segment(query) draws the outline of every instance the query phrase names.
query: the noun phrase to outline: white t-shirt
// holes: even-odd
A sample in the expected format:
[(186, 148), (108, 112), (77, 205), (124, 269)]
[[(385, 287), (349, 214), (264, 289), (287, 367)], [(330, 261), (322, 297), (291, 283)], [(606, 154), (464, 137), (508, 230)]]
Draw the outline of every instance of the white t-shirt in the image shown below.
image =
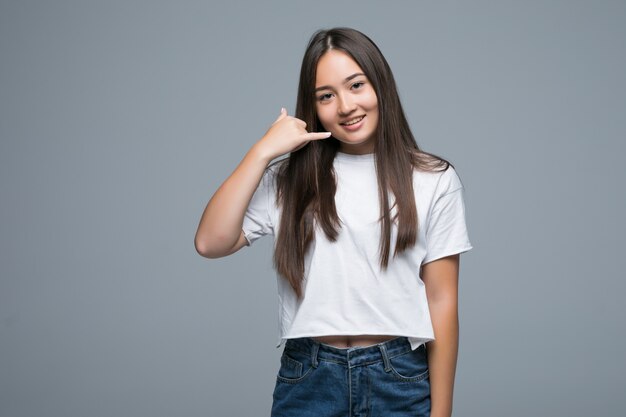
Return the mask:
[[(472, 250), (465, 221), (464, 188), (454, 168), (450, 166), (445, 172), (422, 172), (414, 169), (413, 184), (419, 221), (417, 244), (393, 259), (398, 226), (392, 225), (390, 256), (387, 271), (381, 271), (379, 262), (380, 218), (378, 190), (374, 154), (355, 155), (338, 152), (334, 162), (337, 179), (335, 202), (338, 215), (342, 223), (337, 242), (330, 242), (321, 229), (316, 228), (315, 237), (306, 253), (302, 300), (298, 300), (288, 281), (277, 274), (279, 307), (278, 312), (278, 348), (288, 338), (334, 335), (386, 335), (407, 336), (413, 349), (434, 338), (424, 283), (419, 275), (421, 265), (439, 258)], [(242, 229), (249, 244), (266, 235), (278, 236), (280, 210), (275, 204), (276, 185), (274, 179), (277, 169), (276, 165), (266, 170), (245, 214)], [(390, 208), (395, 198), (390, 191)], [(392, 218), (396, 211), (395, 206), (390, 214)]]

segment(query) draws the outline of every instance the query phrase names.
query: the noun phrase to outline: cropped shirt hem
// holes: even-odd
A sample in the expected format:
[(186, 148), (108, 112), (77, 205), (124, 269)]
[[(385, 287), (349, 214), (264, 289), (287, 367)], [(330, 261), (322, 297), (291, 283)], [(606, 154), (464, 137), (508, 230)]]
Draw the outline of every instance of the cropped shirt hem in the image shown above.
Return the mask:
[[(423, 344), (435, 340), (434, 337), (424, 336), (412, 336), (404, 334), (397, 334), (394, 336), (402, 337), (407, 337), (411, 345), (411, 349), (414, 350)], [(302, 334), (298, 335), (296, 334), (279, 338), (276, 348), (278, 348), (285, 343), (287, 339), (291, 339), (305, 337), (311, 337), (309, 338), (324, 336), (330, 336), (327, 334), (321, 334), (317, 335), (309, 334)], [(357, 333), (351, 334), (350, 332), (341, 335), (346, 336), (350, 336), (361, 335), (365, 333)], [(383, 334), (368, 333), (368, 335), (383, 335)], [(385, 335), (393, 336), (385, 333)]]

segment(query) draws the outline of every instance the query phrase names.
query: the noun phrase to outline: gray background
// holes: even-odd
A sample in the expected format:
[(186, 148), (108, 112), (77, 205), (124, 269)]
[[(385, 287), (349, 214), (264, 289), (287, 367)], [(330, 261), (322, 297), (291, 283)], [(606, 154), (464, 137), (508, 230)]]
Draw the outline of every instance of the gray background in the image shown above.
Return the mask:
[(462, 256), (460, 280), (461, 340), (455, 392), (455, 416), (623, 416), (624, 334), (622, 298), (626, 288), (622, 266), (625, 243), (624, 155), (626, 132), (626, 4), (622, 1), (420, 1), (389, 4), (345, 1), (216, 3), (196, 1), (158, 2), (1, 1), (0, 6), (0, 416), (268, 416), (278, 363), (276, 279), (271, 264), (271, 238), (266, 237), (226, 259), (208, 260), (197, 255), (192, 242), (200, 216), (209, 198), (278, 115), (281, 105), (294, 110), (299, 65), (309, 36), (318, 28), (342, 25), (358, 28), (374, 39), (394, 69), (404, 107), (420, 146), (453, 161), (465, 185), (468, 228), (474, 249)]

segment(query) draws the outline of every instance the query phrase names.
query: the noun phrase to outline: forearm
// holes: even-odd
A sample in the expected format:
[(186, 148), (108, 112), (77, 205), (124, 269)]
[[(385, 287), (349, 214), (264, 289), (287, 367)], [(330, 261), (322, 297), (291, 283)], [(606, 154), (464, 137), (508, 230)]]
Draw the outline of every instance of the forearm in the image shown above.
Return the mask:
[(429, 303), (429, 307), (436, 340), (426, 343), (427, 351), (431, 389), (431, 417), (450, 417), (452, 413), (453, 391), (458, 351), (458, 337), (459, 333), (458, 312), (458, 304), (455, 298), (451, 298)]
[(259, 147), (253, 146), (247, 153), (234, 171), (217, 190), (209, 201), (202, 215), (195, 237), (195, 245), (198, 252), (209, 257), (219, 256), (235, 245), (240, 235), (245, 213), (255, 191), (271, 158), (263, 154)]

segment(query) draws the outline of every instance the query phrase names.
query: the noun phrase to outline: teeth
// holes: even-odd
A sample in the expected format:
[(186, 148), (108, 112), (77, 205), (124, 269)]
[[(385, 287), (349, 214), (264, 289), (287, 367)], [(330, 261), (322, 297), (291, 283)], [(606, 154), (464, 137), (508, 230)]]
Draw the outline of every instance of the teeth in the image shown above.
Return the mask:
[(360, 116), (362, 117), (359, 117), (350, 121), (343, 123), (343, 125), (352, 125), (357, 123), (362, 120), (364, 116)]

